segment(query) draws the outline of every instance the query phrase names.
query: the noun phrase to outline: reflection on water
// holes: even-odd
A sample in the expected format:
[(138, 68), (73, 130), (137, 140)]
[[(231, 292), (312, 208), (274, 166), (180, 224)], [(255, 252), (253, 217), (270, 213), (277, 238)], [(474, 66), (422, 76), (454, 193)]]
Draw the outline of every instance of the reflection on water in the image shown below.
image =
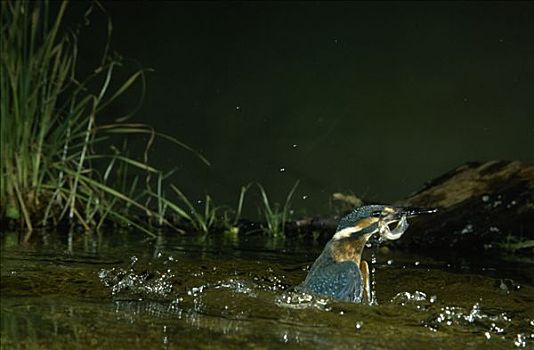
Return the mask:
[(534, 288), (523, 268), (499, 270), (499, 266), (461, 267), (417, 257), (389, 253), (376, 256), (375, 293), (378, 304), (371, 306), (342, 303), (294, 291), (292, 287), (303, 281), (310, 265), (321, 250), (323, 244), (297, 239), (291, 242), (271, 241), (263, 237), (185, 236), (161, 236), (154, 240), (147, 240), (133, 233), (116, 232), (111, 235), (91, 236), (78, 234), (63, 237), (57, 234), (42, 234), (28, 244), (19, 244), (16, 234), (2, 234), (1, 279), (1, 330), (2, 348), (128, 348), (276, 348), (283, 344), (290, 348), (385, 348), (429, 349), (439, 342), (441, 349), (530, 347), (534, 344)]

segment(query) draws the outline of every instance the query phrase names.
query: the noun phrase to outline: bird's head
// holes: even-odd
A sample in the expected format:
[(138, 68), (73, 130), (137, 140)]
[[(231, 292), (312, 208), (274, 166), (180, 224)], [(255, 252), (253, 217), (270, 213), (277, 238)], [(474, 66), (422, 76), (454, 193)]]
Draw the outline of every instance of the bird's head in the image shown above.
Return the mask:
[(393, 224), (399, 221), (404, 217), (408, 218), (423, 214), (435, 213), (437, 209), (410, 208), (406, 207), (398, 207), (382, 205), (367, 205), (356, 209), (341, 219), (339, 223), (333, 238), (335, 240), (346, 238), (354, 238), (366, 235), (371, 235), (379, 230), (379, 222), (388, 225)]

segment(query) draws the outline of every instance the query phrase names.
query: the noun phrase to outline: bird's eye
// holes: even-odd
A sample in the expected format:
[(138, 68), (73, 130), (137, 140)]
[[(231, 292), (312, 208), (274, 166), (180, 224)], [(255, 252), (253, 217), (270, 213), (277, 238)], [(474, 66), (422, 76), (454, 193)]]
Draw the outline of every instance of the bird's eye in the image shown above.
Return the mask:
[(382, 215), (382, 211), (375, 211), (371, 213), (371, 216), (374, 217), (381, 217)]

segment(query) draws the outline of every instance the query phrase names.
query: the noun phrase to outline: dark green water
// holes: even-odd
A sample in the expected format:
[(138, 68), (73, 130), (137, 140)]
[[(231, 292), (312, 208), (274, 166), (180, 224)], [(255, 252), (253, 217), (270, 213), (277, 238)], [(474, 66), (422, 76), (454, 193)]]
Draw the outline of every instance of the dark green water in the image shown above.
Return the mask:
[(262, 237), (231, 237), (217, 236), (189, 237), (165, 236), (150, 241), (137, 234), (116, 232), (99, 236), (44, 234), (35, 234), (29, 244), (20, 244), (16, 233), (2, 233), (1, 238), (1, 349), (22, 348), (70, 349), (75, 348), (108, 349), (141, 348), (262, 349), (266, 348), (381, 349), (491, 349), (529, 348), (534, 346), (534, 291), (531, 268), (488, 264), (447, 263), (384, 251), (378, 253), (375, 273), (377, 305), (356, 305), (336, 302), (293, 292), (290, 288), (303, 280), (307, 269), (321, 250), (323, 244), (298, 240), (278, 242)]

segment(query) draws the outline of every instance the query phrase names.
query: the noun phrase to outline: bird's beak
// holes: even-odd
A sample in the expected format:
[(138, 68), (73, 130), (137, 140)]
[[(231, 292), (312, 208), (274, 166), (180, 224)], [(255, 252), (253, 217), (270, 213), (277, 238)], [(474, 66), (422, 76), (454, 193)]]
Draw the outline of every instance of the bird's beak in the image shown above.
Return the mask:
[(409, 208), (400, 208), (396, 211), (395, 216), (400, 219), (402, 216), (406, 216), (408, 218), (426, 214), (431, 214), (435, 213), (439, 210), (435, 208), (430, 209), (428, 208), (411, 208), (407, 207)]
[(399, 221), (403, 217), (410, 218), (421, 215), (435, 213), (439, 210), (432, 208), (433, 209), (424, 208), (402, 207), (392, 207), (393, 210), (386, 215), (382, 216), (382, 220), (385, 220), (388, 224)]

